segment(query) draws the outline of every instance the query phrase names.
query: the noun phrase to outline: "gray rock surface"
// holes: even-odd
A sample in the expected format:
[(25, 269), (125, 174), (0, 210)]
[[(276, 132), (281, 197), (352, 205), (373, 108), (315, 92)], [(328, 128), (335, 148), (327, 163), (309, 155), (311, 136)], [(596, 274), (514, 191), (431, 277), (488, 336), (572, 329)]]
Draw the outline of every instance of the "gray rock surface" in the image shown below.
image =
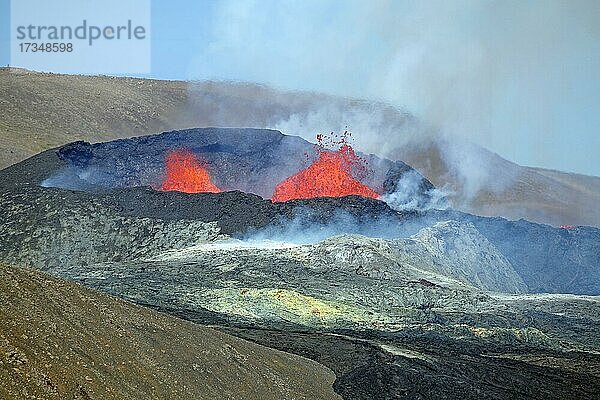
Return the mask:
[[(81, 282), (96, 289), (110, 292), (136, 302), (164, 308), (217, 314), (232, 324), (281, 328), (288, 326), (330, 330), (349, 329), (371, 329), (394, 332), (409, 329), (415, 324), (451, 337), (471, 337), (475, 340), (507, 345), (517, 341), (534, 347), (580, 349), (589, 346), (600, 349), (600, 340), (591, 338), (588, 332), (585, 343), (567, 327), (573, 325), (573, 317), (563, 318), (560, 324), (555, 323), (556, 311), (542, 308), (528, 309), (523, 298), (492, 295), (468, 283), (462, 274), (455, 277), (442, 273), (443, 268), (429, 265), (433, 253), (426, 253), (423, 264), (413, 255), (409, 263), (397, 256), (396, 242), (354, 235), (343, 235), (306, 245), (272, 242), (244, 242), (236, 240), (222, 240), (169, 251), (143, 259), (86, 265), (64, 265), (49, 269), (52, 274)], [(600, 302), (596, 297), (563, 297), (562, 307), (572, 309), (571, 301), (576, 302), (581, 322), (589, 329), (598, 324), (594, 314), (600, 311)], [(497, 267), (488, 263), (487, 268)]]
[(30, 265), (42, 270), (63, 265), (88, 265), (100, 262), (135, 260), (170, 249), (184, 248), (196, 244), (212, 241), (226, 236), (221, 235), (216, 222), (204, 222), (191, 220), (165, 220), (153, 218), (119, 216), (103, 207), (91, 198), (90, 201), (71, 208), (53, 208), (42, 205), (41, 213), (37, 215), (39, 223), (31, 224), (28, 219), (28, 207), (23, 203), (4, 201), (8, 207), (2, 211), (10, 213), (10, 218), (5, 221), (2, 227), (4, 239), (12, 239), (10, 247), (3, 249), (3, 262), (15, 265)]
[(408, 239), (402, 239), (394, 241), (394, 247), (397, 252), (396, 257), (404, 262), (445, 275), (450, 276), (485, 290), (509, 293), (524, 293), (529, 290), (522, 279), (514, 269), (506, 257), (496, 248), (470, 223), (462, 223), (455, 221), (446, 221), (437, 223), (431, 227), (424, 228)]

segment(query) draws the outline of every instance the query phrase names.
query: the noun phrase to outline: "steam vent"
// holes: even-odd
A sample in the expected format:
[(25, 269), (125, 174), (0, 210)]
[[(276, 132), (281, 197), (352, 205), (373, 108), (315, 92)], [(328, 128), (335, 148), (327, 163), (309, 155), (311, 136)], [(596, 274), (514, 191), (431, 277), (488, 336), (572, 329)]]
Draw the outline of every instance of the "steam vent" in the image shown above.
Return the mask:
[[(600, 229), (583, 226), (554, 227), (527, 221), (474, 215), (451, 208), (451, 193), (435, 185), (406, 163), (355, 151), (349, 132), (316, 137), (316, 144), (271, 129), (197, 128), (92, 144), (80, 141), (43, 152), (0, 171), (0, 251), (3, 313), (21, 313), (31, 325), (8, 319), (0, 331), (0, 383), (0, 398), (26, 392), (30, 398), (168, 398), (332, 399), (599, 399), (600, 387)], [(53, 294), (33, 302), (28, 296), (41, 291)], [(241, 392), (227, 385), (235, 380), (249, 389)], [(52, 345), (48, 351), (33, 340), (40, 337)], [(50, 319), (62, 317), (66, 322), (58, 324)]]

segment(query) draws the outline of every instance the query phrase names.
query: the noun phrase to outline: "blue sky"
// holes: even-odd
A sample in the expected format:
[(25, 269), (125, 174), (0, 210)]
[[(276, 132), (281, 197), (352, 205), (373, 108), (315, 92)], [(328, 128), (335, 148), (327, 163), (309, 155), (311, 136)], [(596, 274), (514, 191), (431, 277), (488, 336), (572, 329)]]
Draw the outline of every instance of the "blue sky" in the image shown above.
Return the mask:
[[(258, 1), (157, 1), (152, 1), (151, 77), (170, 79), (221, 79), (265, 83), (284, 89), (313, 90), (346, 96), (383, 100), (405, 109), (446, 131), (464, 136), (518, 163), (600, 176), (600, 1), (458, 1), (387, 1), (371, 2), (346, 0)], [(8, 64), (9, 0), (0, 0), (0, 64)]]

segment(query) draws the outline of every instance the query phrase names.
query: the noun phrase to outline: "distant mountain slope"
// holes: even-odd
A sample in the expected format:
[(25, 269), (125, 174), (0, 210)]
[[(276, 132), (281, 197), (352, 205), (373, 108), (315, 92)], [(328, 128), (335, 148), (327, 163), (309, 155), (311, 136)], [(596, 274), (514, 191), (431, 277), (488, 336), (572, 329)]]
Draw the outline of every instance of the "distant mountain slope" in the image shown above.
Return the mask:
[(170, 398), (193, 399), (340, 399), (332, 390), (333, 372), (314, 362), (253, 344), (220, 332), (158, 313), (38, 272), (0, 265), (0, 398), (7, 399), (92, 399), (165, 399)]
[(435, 185), (439, 187), (446, 185), (457, 192), (453, 202), (456, 209), (484, 216), (501, 216), (511, 219), (525, 219), (535, 222), (550, 224), (555, 226), (566, 225), (584, 225), (600, 227), (600, 182), (600, 178), (537, 168), (523, 167), (502, 158), (496, 154), (480, 147), (473, 146), (469, 157), (474, 158), (485, 164), (487, 170), (473, 194), (466, 178), (456, 174), (443, 150), (444, 142), (427, 141), (419, 146), (417, 151), (412, 152), (410, 148), (399, 151), (394, 158), (399, 158), (418, 170)]
[[(452, 143), (453, 151), (449, 152), (447, 141), (428, 138), (416, 144), (412, 142), (419, 124), (410, 114), (384, 104), (303, 92), (285, 92), (256, 85), (232, 83), (166, 81), (98, 76), (75, 76), (38, 73), (20, 69), (0, 68), (0, 167), (5, 167), (43, 150), (80, 139), (93, 142), (182, 128), (207, 126), (264, 127), (279, 129), (288, 134), (300, 134), (311, 139), (318, 130), (353, 129), (358, 147), (394, 159), (401, 159), (412, 165), (437, 186), (445, 186), (454, 191), (453, 205), (458, 209), (478, 214), (528, 220), (556, 225), (581, 225), (600, 226), (600, 178), (519, 166), (479, 147)], [(405, 136), (412, 139), (398, 139), (398, 143), (389, 142)]]

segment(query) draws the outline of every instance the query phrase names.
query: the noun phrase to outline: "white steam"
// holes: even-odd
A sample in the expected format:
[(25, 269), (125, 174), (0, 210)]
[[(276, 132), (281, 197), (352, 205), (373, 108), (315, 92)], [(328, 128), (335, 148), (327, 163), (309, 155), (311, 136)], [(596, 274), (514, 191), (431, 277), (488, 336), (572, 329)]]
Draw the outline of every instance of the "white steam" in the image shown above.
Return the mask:
[[(398, 1), (314, 0), (287, 2), (263, 0), (259, 1), (221, 1), (216, 8), (208, 47), (199, 53), (189, 73), (196, 78), (257, 82), (295, 90), (306, 90), (381, 101), (403, 108), (440, 131), (464, 138), (520, 163), (545, 167), (589, 170), (597, 157), (585, 141), (568, 140), (576, 129), (592, 143), (598, 143), (595, 128), (600, 114), (597, 99), (600, 65), (600, 2), (592, 0), (473, 1), (469, 0)], [(394, 131), (392, 136), (379, 132), (377, 151), (383, 153), (407, 132)], [(352, 110), (342, 110), (347, 120), (341, 123), (362, 134), (361, 122), (352, 117)], [(308, 131), (315, 122), (337, 122), (312, 114), (302, 117)], [(366, 126), (380, 125), (381, 114), (367, 112)], [(565, 162), (563, 144), (567, 143), (579, 156)], [(319, 129), (338, 130), (339, 126), (328, 125)], [(290, 125), (296, 125), (296, 117), (288, 116)], [(325, 107), (322, 114), (332, 112)]]
[(447, 200), (450, 193), (441, 189), (433, 188), (423, 193), (420, 189), (422, 177), (417, 171), (409, 171), (402, 176), (395, 184), (396, 188), (394, 192), (383, 195), (380, 199), (387, 203), (391, 208), (398, 211), (415, 210), (423, 211), (431, 209), (447, 209), (449, 205)]
[(431, 219), (426, 216), (411, 220), (401, 220), (392, 216), (374, 217), (363, 217), (359, 218), (341, 210), (337, 210), (323, 223), (318, 222), (310, 215), (310, 211), (305, 212), (299, 211), (292, 219), (282, 218), (265, 227), (249, 231), (237, 238), (250, 246), (262, 243), (296, 244), (298, 245), (315, 243), (336, 235), (345, 234), (359, 234), (364, 236), (388, 239), (407, 237), (415, 233), (424, 226), (431, 223)]

